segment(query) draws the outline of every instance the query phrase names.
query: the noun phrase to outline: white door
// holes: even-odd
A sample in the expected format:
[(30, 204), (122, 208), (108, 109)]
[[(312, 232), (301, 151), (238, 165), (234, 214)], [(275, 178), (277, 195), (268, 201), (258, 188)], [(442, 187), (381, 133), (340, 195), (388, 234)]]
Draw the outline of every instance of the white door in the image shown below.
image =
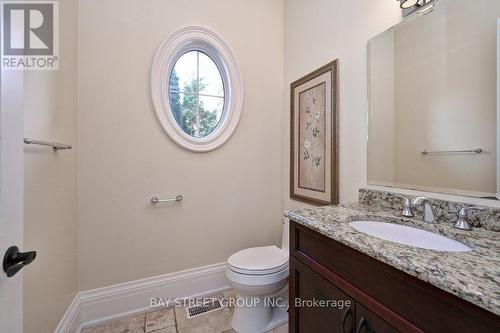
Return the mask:
[[(8, 248), (16, 245), (23, 251), (23, 134), (23, 71), (9, 71), (1, 70), (0, 83), (1, 88), (0, 99), (0, 262), (3, 262), (4, 256)], [(22, 333), (23, 288), (22, 270), (9, 279), (2, 266), (0, 270), (0, 333)]]

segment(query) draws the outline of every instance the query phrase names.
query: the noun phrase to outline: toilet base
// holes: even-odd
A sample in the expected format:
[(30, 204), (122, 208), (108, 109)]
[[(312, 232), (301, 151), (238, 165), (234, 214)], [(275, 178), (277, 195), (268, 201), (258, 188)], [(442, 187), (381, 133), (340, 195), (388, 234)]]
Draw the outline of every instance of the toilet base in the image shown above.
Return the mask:
[(288, 285), (273, 297), (256, 298), (238, 294), (237, 297), (240, 301), (239, 305), (235, 307), (231, 323), (233, 329), (239, 333), (260, 333), (269, 331), (288, 322)]

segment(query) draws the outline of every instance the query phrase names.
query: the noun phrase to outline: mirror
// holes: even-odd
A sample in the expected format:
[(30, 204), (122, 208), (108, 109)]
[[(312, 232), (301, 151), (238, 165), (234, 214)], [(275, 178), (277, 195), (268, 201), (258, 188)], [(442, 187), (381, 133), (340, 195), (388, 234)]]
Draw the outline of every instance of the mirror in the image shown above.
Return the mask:
[(369, 41), (368, 48), (369, 127), (368, 132), (368, 184), (378, 185), (495, 199), (500, 198), (500, 161), (499, 157), (500, 143), (497, 134), (500, 124), (497, 103), (500, 61), (500, 45), (500, 0), (437, 0), (405, 19), (399, 24)]

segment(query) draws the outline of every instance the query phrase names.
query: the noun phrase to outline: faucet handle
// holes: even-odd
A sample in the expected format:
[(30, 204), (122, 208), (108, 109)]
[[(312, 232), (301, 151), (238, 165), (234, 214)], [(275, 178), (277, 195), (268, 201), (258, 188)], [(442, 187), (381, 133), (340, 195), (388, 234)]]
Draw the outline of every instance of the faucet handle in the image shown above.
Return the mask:
[(471, 210), (477, 210), (481, 211), (486, 210), (486, 208), (477, 206), (464, 206), (459, 210), (458, 215), (457, 221), (454, 225), (455, 228), (463, 230), (471, 230), (473, 229), (468, 220), (468, 216), (467, 212)]
[(463, 216), (467, 216), (467, 212), (471, 210), (474, 210), (483, 211), (488, 209), (486, 207), (476, 206), (463, 206), (459, 211), (459, 215)]
[(414, 217), (414, 213), (413, 213), (411, 200), (407, 197), (403, 195), (395, 195), (398, 197), (402, 199), (403, 199), (403, 203), (404, 207), (402, 212), (402, 216), (407, 217)]

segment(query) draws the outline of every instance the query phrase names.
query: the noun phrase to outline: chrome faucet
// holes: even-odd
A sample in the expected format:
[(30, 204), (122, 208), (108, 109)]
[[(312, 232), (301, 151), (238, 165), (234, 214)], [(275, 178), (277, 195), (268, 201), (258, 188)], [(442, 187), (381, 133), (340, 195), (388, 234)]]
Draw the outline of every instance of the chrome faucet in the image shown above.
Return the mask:
[(418, 206), (422, 205), (423, 207), (423, 220), (426, 222), (430, 223), (434, 223), (436, 222), (434, 210), (428, 198), (426, 197), (418, 197), (413, 200), (412, 205), (413, 206)]
[(463, 230), (471, 230), (473, 229), (468, 220), (468, 217), (467, 212), (471, 210), (485, 210), (485, 208), (474, 206), (471, 206), (467, 207), (462, 207), (459, 211), (457, 221), (454, 225), (455, 228)]
[(414, 217), (414, 213), (413, 213), (411, 200), (407, 197), (403, 195), (399, 195), (397, 196), (403, 199), (403, 203), (404, 207), (402, 212), (402, 216), (407, 217)]

